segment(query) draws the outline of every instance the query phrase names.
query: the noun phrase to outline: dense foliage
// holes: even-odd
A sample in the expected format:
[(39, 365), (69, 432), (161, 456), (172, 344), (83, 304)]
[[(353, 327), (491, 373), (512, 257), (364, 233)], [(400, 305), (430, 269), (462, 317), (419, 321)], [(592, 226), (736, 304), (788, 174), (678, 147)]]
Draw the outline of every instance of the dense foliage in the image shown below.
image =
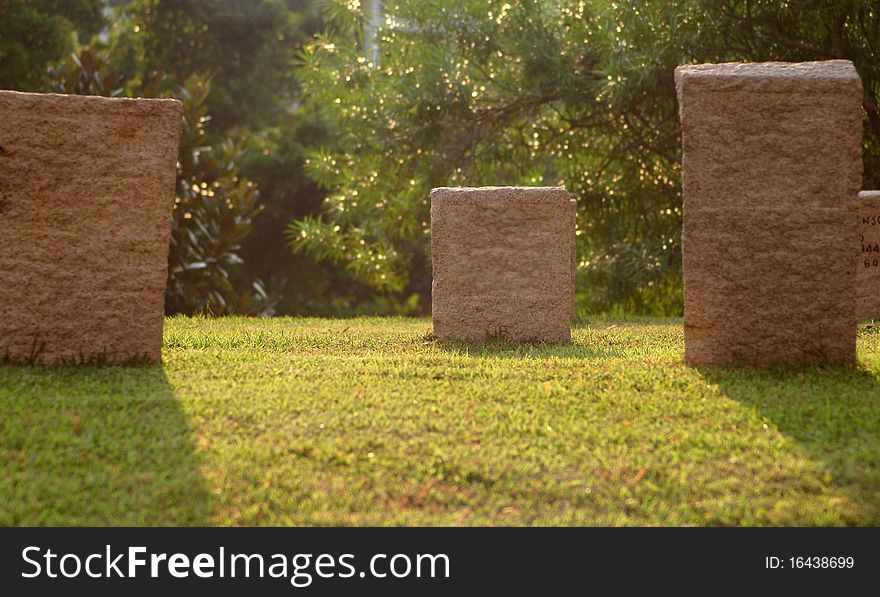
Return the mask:
[(738, 60), (807, 60), (843, 58), (854, 60), (865, 86), (865, 188), (880, 188), (880, 11), (875, 0), (413, 0), (0, 0), (0, 88), (77, 93), (180, 97), (185, 107), (167, 299), (168, 312), (349, 314), (364, 313), (426, 313), (431, 309), (428, 192), (433, 186), (499, 184), (564, 185), (578, 198), (578, 302), (581, 310), (672, 314), (681, 311), (681, 251), (680, 142), (672, 70), (680, 63)]
[(0, 4), (0, 89), (15, 89), (38, 88), (46, 84), (48, 77), (47, 67), (63, 57), (72, 47), (75, 42), (77, 32), (86, 40), (103, 26), (102, 11), (103, 0), (3, 0)]
[(240, 175), (237, 164), (241, 158), (245, 137), (239, 135), (238, 141), (226, 140), (212, 144), (204, 127), (209, 120), (206, 104), (211, 88), (210, 79), (193, 74), (181, 84), (158, 72), (146, 81), (128, 78), (111, 67), (104, 53), (88, 46), (80, 48), (51, 70), (56, 92), (64, 93), (115, 96), (172, 97), (182, 100), (184, 118), (178, 157), (178, 169), (166, 291), (166, 311), (170, 313), (203, 312), (217, 314), (237, 313), (256, 314), (271, 312), (272, 302), (260, 280), (249, 281), (242, 270), (241, 242), (250, 232), (253, 218), (259, 213), (258, 195), (252, 182)]
[[(333, 273), (288, 252), (282, 230), (292, 218), (316, 212), (324, 193), (302, 173), (304, 150), (300, 132), (316, 140), (324, 129), (308, 130), (308, 117), (296, 105), (297, 83), (293, 75), (294, 60), (303, 40), (320, 24), (314, 1), (304, 0), (249, 0), (241, 3), (210, 0), (14, 0), (0, 3), (0, 87), (32, 91), (59, 91), (67, 93), (180, 98), (184, 104), (185, 120), (181, 143), (166, 300), (167, 312), (272, 313), (275, 305), (292, 312), (320, 303), (322, 293), (334, 293), (334, 288), (323, 282)], [(260, 278), (269, 281), (273, 291), (267, 291)], [(278, 300), (292, 294), (297, 302)]]
[(680, 312), (680, 149), (673, 71), (681, 63), (745, 60), (811, 60), (847, 57), (855, 62), (865, 84), (866, 133), (865, 140), (866, 187), (880, 185), (880, 114), (880, 13), (874, 1), (795, 0), (787, 2), (753, 0), (625, 1), (602, 2), (533, 0), (510, 2), (485, 0), (447, 1), (399, 0), (378, 20), (369, 16), (358, 1), (337, 2), (337, 33), (320, 36), (305, 52), (301, 78), (312, 102), (340, 132), (334, 144), (313, 155), (310, 172), (331, 191), (321, 216), (296, 221), (288, 231), (293, 247), (319, 259), (342, 263), (353, 276), (385, 292), (430, 294), (428, 190), (433, 186), (501, 184), (565, 185), (578, 199), (579, 304), (592, 311)]
[(205, 129), (208, 118), (206, 102), (210, 92), (210, 82), (193, 74), (180, 86), (174, 96), (182, 100), (185, 115), (179, 154), (175, 207), (169, 261), (169, 281), (166, 291), (166, 312), (204, 312), (216, 314), (268, 314), (273, 304), (259, 279), (249, 280), (242, 267), (241, 244), (251, 232), (252, 222), (261, 209), (254, 183), (239, 174), (238, 164), (244, 152), (245, 136), (233, 137), (211, 144)]
[[(358, 289), (349, 280), (335, 275), (333, 269), (293, 254), (287, 249), (283, 232), (290, 220), (318, 212), (324, 193), (302, 170), (308, 143), (319, 144), (329, 134), (320, 119), (299, 104), (299, 86), (294, 75), (295, 63), (304, 42), (323, 25), (317, 0), (134, 0), (121, 4), (121, 10), (110, 32), (114, 43), (111, 54), (115, 63), (133, 71), (136, 77), (147, 78), (159, 70), (182, 82), (194, 73), (211, 76), (211, 93), (204, 99), (209, 118), (202, 128), (207, 143), (235, 150), (226, 154), (258, 191), (259, 217), (255, 217), (236, 254), (242, 258), (248, 279), (232, 280), (233, 286), (245, 296), (268, 293), (277, 313), (344, 313), (345, 306), (373, 294), (369, 289), (361, 290), (359, 298), (352, 295)], [(251, 280), (265, 280), (265, 287), (252, 288)], [(197, 226), (198, 214), (194, 213), (190, 226)], [(189, 283), (183, 280), (181, 291)]]

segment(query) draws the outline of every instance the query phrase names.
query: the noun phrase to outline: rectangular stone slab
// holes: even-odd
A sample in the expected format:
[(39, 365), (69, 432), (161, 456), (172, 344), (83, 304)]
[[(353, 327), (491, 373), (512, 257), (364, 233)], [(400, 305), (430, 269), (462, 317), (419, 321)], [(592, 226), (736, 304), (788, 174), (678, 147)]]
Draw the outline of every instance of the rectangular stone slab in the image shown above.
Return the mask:
[(857, 315), (859, 319), (880, 319), (880, 191), (864, 191), (859, 194), (859, 218), (861, 230), (860, 257), (857, 266)]
[(575, 202), (562, 187), (486, 187), (482, 188), (438, 188), (431, 191), (431, 222), (433, 267), (432, 312), (435, 335), (440, 339), (480, 341), (496, 338), (517, 341), (567, 342), (571, 339), (570, 324), (574, 306), (575, 246)]
[(180, 101), (89, 97), (0, 91), (0, 330), (0, 360), (56, 364), (94, 362), (160, 361), (161, 354), (167, 261), (182, 111)]
[(675, 72), (683, 140), (683, 248), (686, 360), (689, 364), (748, 365), (825, 363), (842, 364), (855, 362), (856, 320), (856, 265), (852, 249), (858, 236), (853, 215), (861, 185), (862, 85), (853, 65), (846, 60), (808, 63), (711, 64), (678, 67)]

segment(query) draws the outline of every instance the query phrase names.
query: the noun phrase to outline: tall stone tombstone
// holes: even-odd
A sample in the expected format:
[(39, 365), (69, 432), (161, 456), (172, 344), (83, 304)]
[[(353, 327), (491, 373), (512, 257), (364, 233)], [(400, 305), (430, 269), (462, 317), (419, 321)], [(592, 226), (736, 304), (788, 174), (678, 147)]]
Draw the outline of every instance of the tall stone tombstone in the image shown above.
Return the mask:
[(857, 315), (859, 319), (880, 319), (880, 191), (864, 191), (859, 194), (859, 218), (861, 230), (860, 244), (861, 248), (859, 261), (857, 265)]
[(559, 187), (484, 187), (480, 188), (438, 188), (431, 191), (431, 223), (433, 268), (432, 313), (435, 335), (440, 339), (483, 341), (495, 338), (517, 341), (568, 342), (571, 338), (570, 326), (574, 308), (575, 245), (575, 203), (566, 190)]
[(856, 326), (856, 262), (853, 250), (859, 237), (855, 218), (857, 196), (861, 186), (862, 86), (855, 69), (849, 60), (805, 63), (709, 64), (678, 67), (675, 72), (683, 140), (683, 250), (686, 360), (689, 364), (750, 365), (826, 363), (845, 364), (855, 362)]
[(0, 91), (0, 361), (51, 364), (100, 362), (159, 361), (161, 354), (167, 262), (182, 111), (180, 101), (89, 97)]

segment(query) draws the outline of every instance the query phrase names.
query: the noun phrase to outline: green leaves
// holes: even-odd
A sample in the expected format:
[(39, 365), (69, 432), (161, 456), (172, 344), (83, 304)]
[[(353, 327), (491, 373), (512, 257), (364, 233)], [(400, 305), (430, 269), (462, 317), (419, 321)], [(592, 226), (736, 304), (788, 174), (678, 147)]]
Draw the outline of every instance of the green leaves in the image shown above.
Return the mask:
[[(402, 2), (386, 11), (384, 22), (371, 34), (376, 51), (369, 55), (357, 40), (341, 34), (316, 40), (305, 52), (299, 78), (315, 110), (320, 110), (340, 132), (337, 142), (310, 157), (309, 174), (331, 191), (321, 219), (297, 222), (288, 230), (292, 247), (313, 257), (345, 263), (348, 272), (380, 289), (430, 287), (428, 193), (431, 187), (448, 185), (565, 184), (582, 201), (581, 226), (589, 233), (579, 238), (582, 254), (602, 253), (624, 241), (636, 247), (651, 233), (628, 223), (641, 220), (655, 204), (627, 201), (624, 185), (635, 195), (639, 191), (638, 165), (650, 161), (636, 156), (639, 140), (621, 130), (620, 115), (612, 112), (613, 81), (607, 77), (602, 64), (604, 47), (596, 31), (602, 20), (588, 7), (576, 2), (472, 2)], [(623, 295), (604, 296), (598, 307), (605, 308), (643, 290), (630, 284)], [(373, 250), (361, 252), (339, 249), (363, 238)], [(662, 234), (663, 238), (676, 237), (674, 220)], [(659, 202), (674, 205), (674, 197)], [(644, 255), (644, 251), (627, 251), (631, 255)]]
[(381, 292), (398, 292), (404, 289), (400, 280), (395, 274), (398, 257), (396, 250), (375, 240), (375, 235), (363, 227), (350, 227), (344, 230), (338, 225), (319, 218), (307, 217), (291, 223), (285, 232), (291, 247), (296, 251), (302, 251), (318, 261), (327, 261), (344, 264), (348, 273), (355, 279), (369, 284)]
[[(428, 193), (433, 186), (526, 185), (563, 185), (578, 199), (579, 307), (592, 311), (681, 312), (681, 258), (680, 144), (673, 70), (680, 63), (734, 60), (810, 60), (844, 57), (854, 60), (865, 83), (867, 120), (865, 154), (866, 188), (880, 187), (880, 15), (871, 1), (796, 0), (788, 3), (724, 0), (584, 2), (580, 1), (402, 0), (386, 6), (381, 19), (367, 22), (363, 41), (354, 32), (362, 18), (341, 10), (334, 13), (334, 34), (319, 37), (304, 51), (299, 76), (311, 110), (319, 112), (340, 134), (310, 158), (309, 175), (330, 190), (321, 218), (294, 223), (288, 232), (293, 248), (315, 259), (345, 263), (347, 271), (378, 289), (420, 288), (426, 298), (430, 285)], [(385, 253), (381, 279), (370, 276), (372, 260)], [(338, 250), (362, 238), (373, 251)]]
[(247, 140), (243, 134), (236, 135), (236, 140), (229, 139), (211, 146), (204, 127), (208, 117), (205, 103), (210, 94), (210, 79), (193, 75), (181, 86), (179, 95), (184, 103), (185, 126), (181, 141), (169, 267), (169, 279), (166, 295), (166, 311), (173, 313), (207, 312), (215, 314), (238, 313), (259, 314), (271, 309), (271, 302), (261, 282), (255, 281), (241, 290), (233, 282), (244, 261), (240, 256), (241, 242), (250, 234), (253, 220), (261, 210), (256, 187), (247, 179), (239, 175), (237, 164), (242, 158)]
[(63, 57), (65, 53), (73, 49), (77, 42), (76, 29), (87, 39), (101, 27), (104, 21), (102, 14), (103, 0), (3, 0), (0, 4), (0, 82), (0, 89), (12, 89), (24, 91), (46, 91), (51, 82), (47, 76), (47, 66)]
[(68, 55), (66, 59), (54, 66), (50, 71), (57, 92), (68, 94), (118, 96), (125, 95), (124, 82), (120, 73), (114, 71), (101, 55), (98, 49), (90, 46), (77, 47), (76, 51)]

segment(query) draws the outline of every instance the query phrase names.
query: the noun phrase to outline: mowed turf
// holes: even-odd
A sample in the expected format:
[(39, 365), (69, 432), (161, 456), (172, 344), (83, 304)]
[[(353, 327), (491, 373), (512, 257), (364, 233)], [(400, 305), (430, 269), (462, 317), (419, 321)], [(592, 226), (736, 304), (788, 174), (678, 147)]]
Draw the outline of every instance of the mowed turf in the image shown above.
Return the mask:
[(573, 345), (442, 344), (430, 339), (430, 321), (399, 319), (320, 319), (172, 318), (167, 321), (162, 366), (55, 368), (0, 366), (0, 525), (879, 525), (880, 517), (880, 333), (865, 325), (859, 331), (859, 368), (757, 371), (692, 368), (683, 365), (683, 333), (680, 320), (599, 320), (576, 328)]

